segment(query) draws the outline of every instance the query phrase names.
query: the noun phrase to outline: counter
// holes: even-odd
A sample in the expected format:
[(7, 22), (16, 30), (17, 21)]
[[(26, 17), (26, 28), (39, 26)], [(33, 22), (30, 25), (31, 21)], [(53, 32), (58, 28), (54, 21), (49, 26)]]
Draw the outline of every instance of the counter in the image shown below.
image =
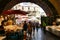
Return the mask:
[(46, 30), (60, 37), (60, 25), (58, 26), (46, 26)]

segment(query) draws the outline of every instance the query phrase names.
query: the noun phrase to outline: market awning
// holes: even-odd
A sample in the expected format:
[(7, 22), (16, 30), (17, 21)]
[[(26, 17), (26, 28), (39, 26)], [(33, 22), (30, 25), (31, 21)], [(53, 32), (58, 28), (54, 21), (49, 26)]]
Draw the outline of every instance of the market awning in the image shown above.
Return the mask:
[(15, 14), (20, 14), (24, 15), (29, 14), (27, 12), (19, 10), (5, 10), (7, 11), (3, 11), (2, 14), (4, 15)]

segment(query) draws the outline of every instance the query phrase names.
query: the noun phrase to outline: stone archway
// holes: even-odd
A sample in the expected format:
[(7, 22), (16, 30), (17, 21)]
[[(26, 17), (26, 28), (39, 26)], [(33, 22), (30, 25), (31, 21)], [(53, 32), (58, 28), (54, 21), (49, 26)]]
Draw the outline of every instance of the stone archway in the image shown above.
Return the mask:
[(51, 17), (53, 14), (53, 13), (49, 7), (46, 3), (40, 0), (41, 1), (37, 0), (32, 0), (34, 1), (30, 0), (12, 0), (12, 1), (8, 3), (5, 7), (3, 11), (5, 10), (9, 10), (10, 9), (15, 5), (22, 2), (31, 2), (36, 4), (43, 8), (43, 10), (47, 13), (45, 14), (49, 14)]

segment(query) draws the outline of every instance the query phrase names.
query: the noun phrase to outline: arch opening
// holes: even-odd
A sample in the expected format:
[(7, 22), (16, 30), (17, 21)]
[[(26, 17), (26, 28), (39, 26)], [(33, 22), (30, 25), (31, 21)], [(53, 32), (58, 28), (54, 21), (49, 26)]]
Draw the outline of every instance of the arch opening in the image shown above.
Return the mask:
[(13, 10), (21, 10), (29, 13), (25, 15), (28, 16), (28, 20), (33, 21), (31, 20), (35, 21), (38, 21), (41, 25), (41, 16), (43, 16), (47, 17), (47, 16), (44, 10), (38, 5), (34, 3), (28, 2), (24, 2), (17, 4), (10, 9)]

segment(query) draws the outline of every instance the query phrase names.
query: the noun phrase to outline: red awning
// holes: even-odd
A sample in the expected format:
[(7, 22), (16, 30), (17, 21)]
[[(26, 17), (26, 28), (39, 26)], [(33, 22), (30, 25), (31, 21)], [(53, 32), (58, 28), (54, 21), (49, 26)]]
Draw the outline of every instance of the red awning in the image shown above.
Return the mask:
[(3, 11), (2, 14), (4, 15), (15, 14), (20, 14), (24, 15), (29, 14), (27, 12), (19, 10), (6, 10), (8, 11)]

